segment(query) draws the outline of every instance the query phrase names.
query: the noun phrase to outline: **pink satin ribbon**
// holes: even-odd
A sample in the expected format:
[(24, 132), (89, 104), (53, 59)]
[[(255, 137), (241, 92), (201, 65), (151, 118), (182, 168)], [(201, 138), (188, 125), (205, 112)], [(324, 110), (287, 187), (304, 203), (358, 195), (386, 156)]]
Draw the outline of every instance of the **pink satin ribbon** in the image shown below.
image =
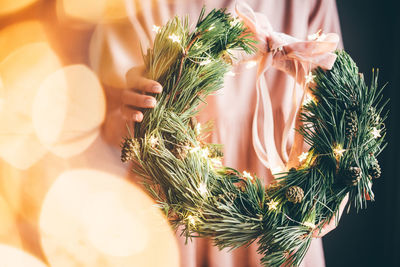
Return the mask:
[[(336, 48), (339, 41), (339, 36), (333, 33), (317, 36), (316, 40), (307, 41), (303, 41), (283, 33), (275, 32), (272, 27), (268, 19), (264, 14), (256, 13), (245, 3), (239, 2), (236, 6), (236, 11), (238, 15), (253, 34), (258, 43), (259, 51), (258, 55), (259, 63), (257, 73), (257, 99), (252, 127), (252, 135), (254, 148), (258, 157), (262, 163), (274, 173), (274, 170), (285, 170), (285, 167), (301, 149), (303, 142), (301, 136), (295, 136), (295, 142), (292, 148), (289, 157), (286, 150), (289, 130), (291, 129), (300, 109), (300, 105), (297, 101), (296, 91), (293, 87), (292, 105), (288, 120), (285, 123), (282, 139), (280, 155), (275, 143), (274, 132), (274, 122), (273, 113), (270, 96), (265, 77), (266, 71), (272, 66), (277, 69), (281, 70), (294, 77), (294, 88), (297, 82), (303, 89), (301, 104), (303, 102), (307, 86), (305, 76), (316, 67), (320, 67), (327, 70), (331, 69), (336, 59), (336, 55), (333, 52)], [(264, 146), (262, 144), (259, 135), (258, 115), (260, 106), (262, 105), (264, 118), (263, 122)], [(299, 126), (298, 119), (295, 127)], [(297, 146), (301, 142), (301, 147)]]

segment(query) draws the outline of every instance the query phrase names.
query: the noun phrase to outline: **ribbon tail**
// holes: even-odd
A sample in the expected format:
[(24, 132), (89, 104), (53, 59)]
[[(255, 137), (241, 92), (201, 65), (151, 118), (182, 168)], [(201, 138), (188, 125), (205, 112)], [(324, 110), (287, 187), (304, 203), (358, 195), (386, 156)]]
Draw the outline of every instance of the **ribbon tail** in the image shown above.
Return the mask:
[[(264, 74), (266, 70), (268, 65), (267, 63), (268, 59), (267, 57), (263, 57), (260, 63), (258, 72), (257, 77), (258, 75), (256, 90), (257, 88), (257, 101), (255, 113), (253, 119), (252, 131), (253, 142), (254, 148), (258, 156), (263, 164), (265, 166), (273, 171), (277, 169), (284, 171), (284, 164), (280, 156), (277, 151), (274, 135), (274, 124), (272, 107), (269, 92), (265, 78)], [(261, 99), (261, 103), (263, 106), (263, 114), (264, 118), (263, 123), (263, 130), (265, 149), (262, 146), (259, 135), (258, 130), (259, 129), (258, 122), (258, 116), (260, 104), (260, 97)]]

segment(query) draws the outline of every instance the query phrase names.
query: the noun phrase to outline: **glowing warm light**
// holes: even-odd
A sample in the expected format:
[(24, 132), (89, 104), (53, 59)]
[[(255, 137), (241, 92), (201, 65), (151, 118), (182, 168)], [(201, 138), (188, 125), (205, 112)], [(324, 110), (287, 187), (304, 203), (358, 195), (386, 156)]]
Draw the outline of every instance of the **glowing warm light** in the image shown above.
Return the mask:
[(160, 266), (179, 266), (179, 259), (178, 249), (175, 238), (167, 221), (155, 206), (153, 201), (139, 188), (117, 176), (104, 172), (87, 169), (77, 169), (66, 172), (59, 176), (50, 189), (44, 201), (39, 221), (42, 245), (47, 258), (51, 266), (102, 266), (106, 267), (119, 266), (141, 266), (145, 267)]
[(214, 29), (215, 27), (216, 26), (212, 25), (207, 29), (210, 31)]
[(0, 32), (0, 62), (13, 52), (16, 49), (28, 44), (36, 42), (43, 42), (47, 40), (47, 38), (44, 29), (41, 24), (37, 21), (33, 20), (29, 20), (18, 23), (12, 24), (8, 26), (3, 28)]
[(174, 34), (171, 34), (168, 38), (172, 40), (172, 42), (180, 43), (181, 39), (180, 37)]
[(268, 209), (269, 211), (276, 210), (277, 210), (277, 208), (279, 204), (279, 202), (272, 200), (271, 200), (267, 203)]
[(19, 246), (21, 245), (21, 242), (18, 228), (16, 223), (17, 215), (10, 208), (10, 206), (4, 198), (0, 195), (0, 243), (5, 243), (10, 245)]
[(381, 137), (380, 130), (375, 127), (374, 126), (371, 132), (371, 135), (372, 133), (374, 139)]
[(308, 157), (309, 153), (308, 152), (304, 152), (298, 157), (300, 164), (302, 162)]
[(198, 192), (199, 191), (201, 195), (206, 195), (208, 191), (207, 189), (207, 185), (205, 183), (201, 183), (198, 188)]
[(304, 100), (303, 105), (308, 105), (314, 102), (315, 104), (315, 101), (313, 97), (309, 96)]
[(253, 60), (249, 61), (246, 63), (246, 68), (249, 69), (255, 67), (257, 65), (257, 61)]
[(0, 5), (0, 15), (4, 15), (12, 13), (22, 9), (32, 4), (38, 0), (1, 0)]
[(305, 222), (301, 224), (303, 224), (303, 225), (312, 229), (314, 229), (316, 227), (315, 224), (314, 224), (311, 222)]
[(149, 141), (148, 141), (151, 147), (154, 148), (157, 146), (159, 141), (158, 142), (158, 138), (152, 135), (149, 139)]
[(96, 76), (90, 69), (83, 65), (72, 65), (59, 70), (48, 76), (41, 85), (39, 89), (33, 104), (33, 123), (35, 131), (43, 145), (52, 152), (60, 157), (67, 158), (78, 154), (85, 150), (95, 139), (99, 134), (101, 125), (104, 119), (105, 113), (105, 99), (101, 85)]
[(249, 172), (245, 171), (243, 173), (243, 177), (249, 180), (253, 180), (253, 178)]
[(125, 2), (124, 0), (87, 0), (83, 1), (79, 0), (57, 0), (57, 7), (59, 16), (65, 16), (68, 18), (77, 19), (92, 23), (105, 22), (110, 22), (123, 19), (127, 17)]
[(195, 223), (195, 218), (191, 215), (190, 214), (187, 218), (189, 222), (192, 226), (195, 226), (196, 222)]
[(161, 27), (156, 25), (153, 25), (152, 27), (152, 31), (158, 33), (159, 32)]
[(0, 244), (0, 254), (1, 264), (0, 266), (5, 267), (46, 267), (48, 266), (36, 258), (14, 247), (9, 246), (2, 244)]
[(316, 76), (312, 74), (311, 70), (306, 76), (305, 74), (305, 82), (306, 84), (313, 83)]
[(41, 158), (47, 151), (39, 141), (34, 130), (32, 120), (32, 112), (33, 102), (38, 90), (39, 86), (48, 75), (61, 67), (60, 61), (47, 43), (35, 43), (21, 47), (8, 56), (4, 61), (0, 63), (0, 73), (3, 83), (4, 96), (3, 105), (3, 110), (0, 114), (0, 153), (0, 157), (10, 164), (17, 168), (25, 169), (31, 166)]
[(333, 150), (333, 154), (334, 153), (336, 157), (340, 157), (344, 155), (342, 154), (347, 150), (343, 149), (342, 145), (338, 144)]

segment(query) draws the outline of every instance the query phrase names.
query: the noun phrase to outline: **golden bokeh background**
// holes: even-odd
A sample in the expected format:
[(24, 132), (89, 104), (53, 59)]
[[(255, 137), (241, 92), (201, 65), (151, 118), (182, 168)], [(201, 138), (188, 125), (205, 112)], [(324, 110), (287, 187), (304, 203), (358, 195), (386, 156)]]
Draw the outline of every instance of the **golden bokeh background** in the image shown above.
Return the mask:
[(134, 63), (122, 57), (117, 70), (110, 54), (113, 40), (106, 39), (104, 33), (111, 29), (127, 39), (120, 44), (127, 53), (140, 53), (140, 47), (131, 29), (123, 23), (128, 21), (124, 0), (0, 0), (0, 267), (70, 267), (79, 266), (132, 267), (179, 266), (179, 253), (175, 235), (166, 219), (129, 171), (129, 167), (122, 164), (119, 159), (119, 149), (104, 137), (103, 129), (109, 110), (114, 106), (108, 99), (125, 86), (124, 74)]

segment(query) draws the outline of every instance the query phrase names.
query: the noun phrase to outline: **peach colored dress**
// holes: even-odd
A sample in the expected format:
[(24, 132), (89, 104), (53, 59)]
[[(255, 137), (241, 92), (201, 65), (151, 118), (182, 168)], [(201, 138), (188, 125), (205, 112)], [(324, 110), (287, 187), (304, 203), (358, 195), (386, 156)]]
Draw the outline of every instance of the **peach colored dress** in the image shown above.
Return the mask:
[[(199, 116), (200, 121), (212, 120), (214, 124), (214, 129), (210, 138), (211, 142), (224, 144), (224, 164), (242, 171), (246, 170), (256, 174), (268, 183), (273, 179), (270, 173), (261, 163), (258, 159), (253, 148), (251, 128), (256, 98), (255, 82), (256, 78), (256, 68), (247, 68), (242, 64), (233, 69), (235, 76), (226, 76), (224, 88), (215, 95), (208, 98), (208, 105), (203, 108)], [(153, 1), (141, 1), (128, 5), (131, 25), (103, 26), (101, 39), (106, 43), (102, 45), (112, 57), (112, 64), (106, 67), (99, 64), (91, 67), (98, 70), (100, 76), (106, 76), (123, 81), (123, 75), (130, 67), (141, 64), (141, 59), (138, 51), (131, 51), (138, 48), (138, 41), (151, 43), (154, 34), (152, 30), (152, 25), (162, 25), (173, 16), (189, 14), (192, 20), (196, 19), (203, 4), (209, 9), (214, 8), (227, 7), (229, 11), (234, 12), (235, 1), (227, 0), (200, 1), (176, 0), (172, 1), (164, 0)], [(320, 28), (325, 32), (332, 32), (340, 34), (340, 28), (336, 6), (333, 0), (286, 1), (282, 0), (248, 0), (247, 3), (256, 11), (267, 15), (275, 31), (282, 32), (301, 39), (306, 39), (308, 35), (317, 32)], [(216, 267), (230, 267), (261, 266), (259, 262), (260, 257), (256, 252), (256, 244), (230, 252), (225, 250), (220, 251), (207, 240), (195, 240), (187, 245), (181, 239), (181, 261), (183, 267), (205, 266)], [(280, 144), (285, 123), (289, 114), (292, 100), (293, 80), (282, 72), (272, 69), (267, 72), (267, 80), (271, 98), (274, 121), (275, 143)], [(325, 266), (321, 239), (315, 239), (303, 263), (304, 266)], [(109, 111), (113, 121), (118, 118), (118, 110)], [(293, 132), (291, 132), (287, 146), (288, 151), (292, 144)]]

